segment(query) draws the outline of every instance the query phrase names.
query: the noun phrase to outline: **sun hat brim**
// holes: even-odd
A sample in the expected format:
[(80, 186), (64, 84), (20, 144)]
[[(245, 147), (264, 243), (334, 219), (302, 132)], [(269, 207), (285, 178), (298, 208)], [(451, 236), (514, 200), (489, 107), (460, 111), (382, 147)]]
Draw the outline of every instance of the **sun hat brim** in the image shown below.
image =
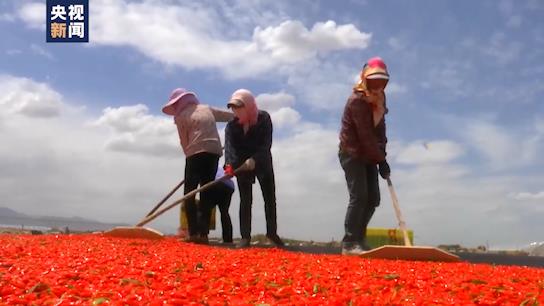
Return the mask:
[(171, 99), (163, 106), (162, 111), (164, 113), (168, 115), (172, 115), (172, 116), (176, 115), (176, 109), (175, 104), (179, 101), (184, 97), (188, 95), (192, 95), (196, 97), (196, 94), (192, 92), (184, 92), (184, 93), (177, 97)]

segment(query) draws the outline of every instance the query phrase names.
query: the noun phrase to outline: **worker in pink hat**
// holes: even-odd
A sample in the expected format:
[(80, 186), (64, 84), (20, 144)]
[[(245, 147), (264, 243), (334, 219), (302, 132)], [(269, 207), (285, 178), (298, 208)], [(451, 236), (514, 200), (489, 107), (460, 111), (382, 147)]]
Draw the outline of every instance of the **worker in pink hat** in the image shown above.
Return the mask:
[(349, 202), (345, 218), (345, 234), (342, 241), (342, 253), (349, 255), (358, 255), (369, 249), (366, 240), (366, 231), (368, 224), (380, 202), (380, 194), (378, 180), (378, 173), (386, 180), (390, 174), (390, 168), (386, 160), (386, 136), (385, 115), (387, 111), (384, 91), (389, 79), (387, 68), (383, 60), (377, 56), (368, 60), (361, 71), (360, 78), (346, 104), (342, 118), (340, 135), (339, 154), (340, 163), (345, 173), (349, 195)]
[(266, 236), (274, 245), (280, 247), (285, 245), (277, 233), (277, 224), (275, 182), (271, 152), (273, 127), (270, 115), (265, 111), (258, 109), (255, 99), (251, 92), (245, 89), (239, 89), (233, 93), (231, 98), (227, 105), (234, 113), (235, 119), (229, 122), (225, 130), (225, 174), (233, 174), (233, 170), (239, 167), (244, 163), (248, 163), (254, 166), (254, 170), (241, 173), (237, 175), (237, 182), (240, 195), (240, 223), (241, 239), (237, 247), (245, 248), (250, 246), (251, 234), (252, 186), (255, 182), (255, 176), (259, 181), (265, 205)]
[[(173, 116), (176, 124), (181, 145), (186, 157), (185, 170), (185, 180), (184, 193), (186, 194), (201, 186), (215, 179), (219, 159), (222, 154), (222, 147), (217, 128), (215, 122), (227, 122), (234, 118), (232, 113), (214, 108), (200, 103), (195, 93), (177, 87), (171, 94), (169, 101), (162, 109), (163, 113)], [(196, 205), (194, 197), (185, 201), (189, 236), (187, 242), (208, 243), (209, 211), (215, 205), (209, 191), (203, 191), (200, 196), (200, 205)]]

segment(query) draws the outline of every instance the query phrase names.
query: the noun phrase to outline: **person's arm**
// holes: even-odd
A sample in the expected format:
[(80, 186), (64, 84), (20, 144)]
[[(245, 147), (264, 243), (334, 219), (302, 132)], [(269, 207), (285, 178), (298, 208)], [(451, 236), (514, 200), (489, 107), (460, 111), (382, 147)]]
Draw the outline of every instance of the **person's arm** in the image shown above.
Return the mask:
[(217, 123), (218, 122), (228, 122), (234, 118), (234, 114), (232, 112), (228, 111), (226, 111), (210, 107), (210, 109)]
[(232, 167), (236, 167), (240, 166), (236, 164), (239, 160), (238, 155), (236, 151), (236, 147), (233, 144), (234, 142), (232, 130), (233, 129), (232, 122), (228, 124), (227, 125), (225, 131), (225, 165), (231, 165)]
[(260, 141), (256, 153), (252, 156), (255, 161), (265, 161), (267, 156), (270, 155), (270, 152), (272, 144), (273, 127), (272, 122), (270, 116), (267, 112), (262, 112), (266, 115), (263, 118), (263, 126), (261, 135), (259, 135)]
[(377, 163), (385, 160), (385, 155), (380, 148), (378, 140), (373, 130), (374, 126), (371, 107), (365, 101), (355, 101), (351, 106), (351, 118), (355, 125), (360, 147), (362, 151), (370, 161)]
[(385, 156), (386, 154), (387, 156), (386, 150), (387, 140), (386, 133), (386, 129), (385, 116), (376, 128), (378, 132), (378, 136), (377, 139), (380, 150), (382, 150)]
[(386, 131), (385, 116), (384, 117), (377, 127), (376, 127), (378, 131), (378, 144), (381, 151), (383, 152), (384, 156), (384, 160), (378, 163), (380, 176), (384, 179), (386, 179), (390, 177), (391, 171), (390, 167), (385, 158), (387, 154), (386, 149), (387, 139), (386, 135)]
[(386, 123), (385, 116), (388, 112), (388, 110), (386, 104), (386, 98), (384, 93), (384, 116), (376, 128), (377, 130), (378, 137), (378, 141), (380, 148), (384, 153), (384, 155), (387, 155), (386, 149), (387, 141), (388, 141), (386, 135)]

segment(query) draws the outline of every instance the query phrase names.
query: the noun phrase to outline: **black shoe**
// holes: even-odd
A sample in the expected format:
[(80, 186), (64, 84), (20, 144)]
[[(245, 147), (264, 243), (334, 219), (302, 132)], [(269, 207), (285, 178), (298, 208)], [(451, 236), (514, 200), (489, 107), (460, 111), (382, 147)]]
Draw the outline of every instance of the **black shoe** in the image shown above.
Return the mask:
[(205, 245), (209, 244), (208, 238), (207, 235), (194, 235), (185, 239), (184, 242), (192, 243), (197, 244), (205, 244)]
[(201, 238), (197, 235), (192, 235), (188, 237), (182, 240), (185, 242), (190, 243), (198, 243), (198, 242), (200, 239)]
[(209, 244), (208, 235), (202, 235), (202, 233), (199, 237), (199, 238), (198, 242), (195, 243), (207, 245)]
[(238, 243), (236, 247), (239, 248), (248, 248), (250, 245), (250, 239), (242, 238)]
[(372, 249), (368, 244), (367, 245), (366, 239), (362, 239), (364, 240), (361, 240), (356, 243), (359, 247), (365, 251), (368, 251)]
[(285, 245), (283, 241), (281, 239), (277, 234), (272, 234), (274, 235), (267, 235), (266, 237), (277, 247), (284, 247)]

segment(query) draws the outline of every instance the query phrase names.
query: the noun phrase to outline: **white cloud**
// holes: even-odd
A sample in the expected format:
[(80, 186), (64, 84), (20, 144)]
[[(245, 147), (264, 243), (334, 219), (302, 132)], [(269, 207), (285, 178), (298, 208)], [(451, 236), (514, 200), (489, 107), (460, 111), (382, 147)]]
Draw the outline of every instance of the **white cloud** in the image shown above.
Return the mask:
[(482, 52), (486, 55), (490, 56), (496, 59), (498, 63), (504, 65), (519, 60), (521, 54), (523, 50), (523, 45), (519, 42), (511, 39), (504, 34), (499, 32), (491, 36), (489, 41), (486, 45), (482, 47)]
[(102, 116), (92, 123), (93, 126), (106, 127), (110, 129), (110, 138), (105, 141), (105, 148), (113, 151), (135, 153), (158, 157), (179, 157), (181, 153), (179, 142), (175, 141), (177, 135), (177, 131), (173, 121), (165, 118), (153, 116), (148, 114), (148, 107), (142, 104), (138, 104), (133, 106), (124, 106), (117, 108), (113, 108), (109, 107), (104, 110)]
[(407, 86), (399, 84), (400, 83), (394, 82), (392, 82), (388, 84), (386, 88), (386, 92), (388, 95), (392, 95), (392, 96), (406, 93), (408, 91)]
[(54, 56), (44, 48), (36, 44), (31, 44), (30, 48), (32, 52), (33, 52), (46, 58), (52, 60), (54, 59)]
[[(397, 171), (393, 177), (406, 221), (409, 227), (414, 228), (420, 245), (430, 244), (441, 239), (449, 242), (464, 240), (463, 244), (480, 245), (488, 242), (491, 246), (499, 244), (522, 245), (535, 239), (539, 239), (537, 235), (531, 233), (532, 229), (527, 225), (537, 226), (542, 231), (541, 219), (531, 217), (541, 211), (535, 200), (528, 201), (522, 205), (517, 205), (504, 196), (512, 187), (517, 188), (527, 180), (521, 177), (481, 176), (465, 169), (465, 174), (459, 165), (451, 164), (431, 169), (424, 167), (405, 172)], [(453, 221), (461, 226), (450, 226), (446, 224)], [(466, 235), (467, 230), (472, 234)]]
[[(38, 215), (79, 216), (109, 222), (123, 222), (134, 223), (140, 218), (183, 177), (183, 157), (175, 130), (167, 128), (163, 117), (146, 117), (146, 110), (132, 111), (129, 115), (123, 114), (112, 115), (113, 109), (98, 120), (75, 108), (73, 102), (69, 104), (63, 104), (63, 110), (50, 120), (38, 120), (33, 116), (6, 116), (6, 107), (0, 107), (1, 115), (0, 137), (3, 144), (0, 148), (0, 191), (3, 205), (26, 213)], [(0, 84), (4, 97), (33, 97), (32, 101), (41, 101), (51, 96), (63, 100), (62, 95), (47, 85), (23, 78), (3, 76)], [(109, 140), (122, 135), (132, 135), (137, 141), (137, 147), (114, 151), (104, 149)], [(152, 226), (162, 226), (178, 219), (174, 211)], [(172, 151), (175, 145), (178, 158), (172, 158), (160, 150)], [(126, 120), (130, 123), (124, 127), (118, 120)], [(100, 122), (91, 126), (88, 122)]]
[(260, 109), (267, 110), (270, 114), (275, 128), (283, 128), (292, 126), (298, 123), (301, 119), (301, 115), (291, 107), (295, 104), (295, 97), (282, 91), (274, 93), (266, 93), (260, 94), (255, 98)]
[(392, 37), (387, 40), (388, 45), (393, 49), (393, 50), (398, 51), (406, 49), (406, 43), (401, 39), (397, 37)]
[(26, 78), (17, 78), (9, 76), (4, 76), (0, 75), (0, 92), (2, 92), (0, 99), (0, 114), (12, 115), (16, 114), (31, 117), (55, 117), (59, 115), (63, 107), (62, 99), (60, 95), (45, 85)]
[(509, 195), (513, 198), (517, 200), (535, 200), (544, 199), (544, 191), (540, 191), (542, 192), (533, 193), (527, 192), (521, 192)]
[(509, 17), (507, 22), (507, 26), (513, 28), (518, 28), (521, 26), (522, 22), (522, 17), (519, 15), (516, 15)]
[(463, 63), (456, 61), (445, 60), (439, 65), (430, 67), (428, 71), (428, 79), (421, 84), (425, 88), (443, 88), (450, 91), (453, 95), (466, 95), (466, 91), (461, 89), (467, 89), (467, 82), (464, 76), (469, 68), (467, 67), (468, 63)]
[[(351, 24), (337, 24), (333, 21), (319, 22), (308, 28), (298, 20), (285, 20), (277, 25), (259, 26), (255, 27), (253, 33), (243, 33), (263, 15), (253, 9), (248, 11), (248, 16), (239, 22), (245, 26), (239, 28), (235, 23), (232, 28), (215, 7), (196, 4), (186, 5), (173, 5), (168, 2), (146, 0), (138, 2), (95, 0), (99, 1), (91, 6), (91, 45), (124, 46), (131, 47), (151, 58), (171, 67), (182, 67), (186, 69), (218, 69), (228, 78), (240, 78), (244, 77), (286, 79), (289, 88), (302, 104), (309, 105), (315, 110), (332, 109), (344, 104), (351, 91), (354, 82), (351, 77), (357, 74), (360, 67), (354, 69), (351, 63), (339, 63), (318, 56), (337, 50), (358, 49), (367, 49), (372, 35), (361, 31)], [(270, 106), (273, 111), (283, 107), (292, 107), (289, 103), (293, 96), (276, 92), (276, 96), (263, 96), (265, 109)], [(224, 12), (236, 17), (241, 9), (247, 10), (242, 3), (232, 8), (223, 7)], [(224, 33), (230, 28), (239, 29), (236, 36), (225, 37)], [(404, 87), (393, 84), (391, 91), (404, 92)], [(297, 118), (293, 111), (289, 111), (289, 122)], [(274, 20), (270, 15), (265, 20)], [(288, 115), (285, 110), (282, 118)], [(115, 25), (110, 24), (115, 19)]]
[(0, 21), (3, 21), (12, 22), (16, 20), (16, 17), (14, 15), (5, 13), (4, 14), (0, 14)]
[(18, 55), (22, 53), (22, 51), (18, 49), (8, 49), (10, 50), (6, 50), (6, 54), (10, 56)]
[[(131, 46), (148, 56), (166, 64), (179, 66), (189, 69), (217, 68), (230, 77), (243, 77), (252, 76), (275, 69), (279, 66), (315, 56), (315, 51), (322, 52), (342, 49), (367, 47), (361, 40), (366, 34), (358, 31), (353, 25), (343, 25), (337, 26), (332, 22), (315, 24), (312, 30), (307, 30), (299, 21), (288, 21), (276, 27), (268, 27), (264, 30), (256, 27), (253, 40), (223, 39), (221, 33), (225, 27), (218, 22), (213, 10), (202, 7), (191, 7), (171, 6), (148, 1), (137, 3), (127, 3), (123, 1), (103, 1), (94, 7), (91, 28), (93, 34), (92, 43), (107, 45)], [(285, 40), (285, 35), (289, 34), (285, 24), (297, 24), (297, 32), (294, 40)], [(113, 16), (115, 16), (115, 26), (109, 26)], [(285, 57), (288, 54), (297, 54), (296, 58)], [(333, 39), (328, 42), (324, 41), (325, 38)], [(267, 36), (270, 31), (275, 36)]]
[(275, 127), (280, 128), (289, 127), (294, 125), (301, 121), (301, 115), (295, 110), (289, 107), (283, 107), (270, 113), (274, 126)]
[(459, 144), (451, 141), (443, 140), (438, 141), (428, 141), (430, 142), (420, 141), (414, 142), (404, 147), (398, 154), (396, 158), (396, 162), (403, 164), (422, 164), (420, 165), (428, 164), (447, 163), (453, 161), (464, 153), (464, 148)]
[(26, 3), (21, 6), (17, 13), (19, 18), (25, 21), (26, 25), (32, 28), (45, 30), (46, 7), (44, 3), (32, 2), (30, 3)]
[(130, 106), (123, 106), (116, 108), (108, 107), (103, 110), (103, 114), (95, 123), (96, 125), (103, 126), (110, 126), (114, 131), (122, 133), (125, 132), (137, 132), (154, 126), (154, 117), (148, 114), (148, 106), (141, 104)]
[[(439, 158), (440, 162), (419, 163), (407, 168), (392, 159), (392, 179), (398, 195), (403, 214), (409, 227), (415, 231), (416, 243), (422, 245), (435, 245), (441, 243), (457, 243), (474, 246), (488, 243), (492, 246), (507, 243), (524, 243), (537, 239), (533, 228), (529, 228), (527, 222), (544, 230), (539, 220), (527, 220), (528, 216), (538, 211), (533, 199), (522, 205), (513, 205), (503, 196), (511, 189), (524, 184), (520, 177), (485, 177), (471, 171), (469, 166), (456, 163), (452, 156)], [(273, 149), (278, 196), (279, 233), (288, 236), (296, 235), (304, 239), (322, 240), (331, 237), (342, 238), (343, 224), (348, 198), (346, 184), (337, 157), (338, 132), (319, 125), (310, 125), (296, 130), (292, 135), (275, 141)], [(397, 227), (388, 190), (381, 178), (381, 204), (371, 222), (372, 227)], [(264, 215), (261, 210), (255, 210), (254, 220), (258, 232), (264, 230)], [(433, 143), (440, 149), (452, 147), (454, 151), (459, 151), (458, 145), (451, 141), (446, 140)], [(395, 150), (407, 153), (414, 144), (396, 145)], [(467, 228), (471, 230), (471, 236), (466, 235)], [(451, 220), (462, 220), (462, 222), (451, 222)]]
[(270, 111), (274, 111), (284, 107), (292, 107), (295, 103), (295, 97), (282, 91), (275, 93), (267, 93), (259, 94), (256, 98), (257, 103), (260, 108)]
[(530, 105), (534, 104), (544, 92), (544, 83), (538, 77), (532, 80), (513, 85), (507, 91), (492, 87), (476, 96), (484, 100), (495, 100), (495, 103), (507, 104)]
[[(129, 46), (151, 58), (167, 65), (179, 66), (188, 69), (218, 69), (230, 78), (253, 77), (271, 71), (281, 71), (278, 66), (288, 67), (292, 63), (314, 58), (318, 55), (337, 50), (367, 48), (372, 35), (359, 31), (353, 24), (337, 25), (334, 21), (318, 22), (308, 29), (298, 20), (287, 20), (277, 26), (255, 27), (252, 38), (247, 37), (250, 33), (239, 33), (239, 38), (226, 39), (224, 34), (229, 27), (221, 23), (220, 13), (212, 8), (197, 4), (183, 6), (169, 4), (169, 2), (147, 0), (136, 2), (96, 0), (91, 7), (91, 44), (115, 46)], [(43, 4), (31, 3), (25, 5), (21, 10), (20, 17), (33, 26), (44, 23), (45, 13)]]
[(295, 62), (313, 57), (319, 52), (323, 52), (353, 48), (358, 49), (364, 49), (368, 47), (371, 38), (371, 34), (361, 32), (352, 24), (337, 26), (335, 22), (330, 20), (324, 23), (317, 23), (309, 30), (299, 21), (293, 21), (289, 20), (282, 23), (276, 27), (268, 27), (264, 29), (257, 27), (254, 34), (254, 40), (259, 49), (269, 52), (273, 58), (278, 59), (284, 62)]
[(214, 12), (201, 7), (190, 7), (167, 5), (150, 1), (145, 1), (138, 3), (101, 1), (91, 7), (92, 19), (91, 23), (92, 43), (101, 45), (124, 46), (133, 47), (147, 56), (166, 64), (180, 66), (188, 69), (201, 68), (214, 68), (236, 69), (231, 72), (245, 74), (267, 69), (268, 65), (248, 41), (236, 40), (221, 40), (214, 19)]
[(542, 138), (538, 135), (529, 133), (520, 133), (508, 130), (500, 126), (488, 121), (480, 119), (466, 121), (458, 124), (464, 124), (463, 136), (472, 147), (483, 156), (487, 164), (493, 169), (500, 170), (512, 168), (531, 164), (539, 157), (539, 152), (542, 148), (543, 144)]
[(544, 117), (540, 118), (537, 118), (535, 121), (535, 128), (538, 134), (544, 135)]
[(513, 13), (514, 9), (514, 5), (513, 1), (509, 0), (502, 0), (498, 3), (498, 7), (499, 11), (506, 15), (509, 15)]
[(359, 68), (355, 68), (345, 63), (322, 62), (313, 61), (301, 66), (291, 67), (287, 81), (288, 84), (297, 95), (297, 102), (307, 105), (316, 110), (337, 110), (342, 108), (352, 91), (352, 86), (354, 85), (353, 76), (358, 73)]

